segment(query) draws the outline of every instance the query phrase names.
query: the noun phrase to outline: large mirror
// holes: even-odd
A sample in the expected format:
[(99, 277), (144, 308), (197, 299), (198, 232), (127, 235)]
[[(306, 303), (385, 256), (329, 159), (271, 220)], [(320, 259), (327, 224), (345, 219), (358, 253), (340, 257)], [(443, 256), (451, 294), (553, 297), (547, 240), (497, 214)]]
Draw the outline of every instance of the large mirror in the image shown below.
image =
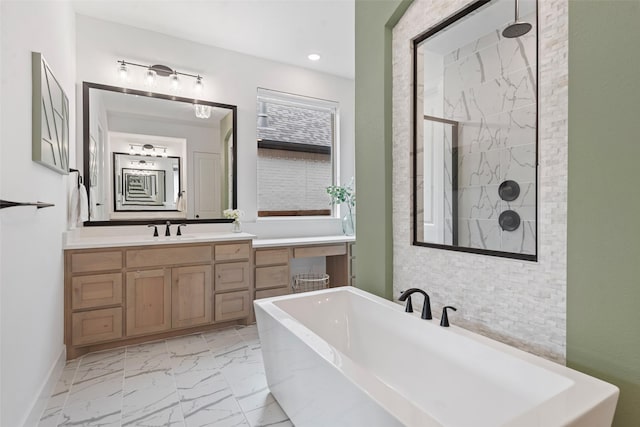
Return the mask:
[(413, 39), (414, 114), (413, 175), (413, 244), (438, 248), (530, 260), (537, 260), (537, 6), (535, 0), (484, 0), (477, 1)]
[(223, 210), (237, 207), (236, 168), (236, 106), (84, 82), (83, 86), (84, 130), (84, 181), (89, 195), (89, 220), (85, 225), (115, 225), (147, 223), (151, 221), (170, 220), (185, 222), (228, 222), (223, 216)]

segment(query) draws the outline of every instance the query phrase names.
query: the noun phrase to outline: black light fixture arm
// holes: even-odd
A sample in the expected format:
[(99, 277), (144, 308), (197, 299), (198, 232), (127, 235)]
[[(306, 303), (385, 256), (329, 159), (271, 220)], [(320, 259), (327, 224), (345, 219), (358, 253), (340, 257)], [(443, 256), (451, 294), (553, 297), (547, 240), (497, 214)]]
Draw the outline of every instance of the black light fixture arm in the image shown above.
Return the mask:
[(202, 80), (202, 76), (188, 73), (180, 72), (174, 69), (161, 65), (145, 65), (131, 62), (123, 60), (118, 60), (118, 63), (124, 65), (128, 65), (147, 69), (151, 69), (157, 72), (162, 75), (163, 74), (173, 74), (186, 76)]

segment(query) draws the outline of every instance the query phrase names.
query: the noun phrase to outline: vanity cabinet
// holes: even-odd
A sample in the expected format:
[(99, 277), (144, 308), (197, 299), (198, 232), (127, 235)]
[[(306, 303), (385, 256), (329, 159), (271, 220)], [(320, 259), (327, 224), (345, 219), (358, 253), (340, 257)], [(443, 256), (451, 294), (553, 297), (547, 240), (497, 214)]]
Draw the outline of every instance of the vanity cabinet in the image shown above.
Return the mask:
[(267, 298), (291, 294), (291, 269), (290, 265), (291, 259), (317, 257), (324, 257), (326, 264), (326, 272), (330, 277), (330, 287), (351, 285), (356, 278), (352, 268), (352, 263), (355, 257), (352, 252), (354, 243), (344, 242), (321, 244), (298, 243), (289, 241), (294, 239), (282, 239), (290, 242), (285, 246), (272, 246), (254, 249), (255, 281), (255, 299)]
[(65, 251), (65, 340), (68, 360), (88, 352), (158, 339), (252, 321), (253, 268), (251, 240), (216, 243), (168, 244), (98, 249), (77, 249)]
[(291, 248), (270, 248), (268, 249), (255, 249), (255, 299), (285, 295), (290, 293), (290, 274), (289, 263), (291, 256)]
[(251, 244), (247, 243), (225, 244), (216, 246), (214, 255), (216, 263), (214, 285), (215, 294), (214, 299), (214, 313), (215, 321), (225, 321), (239, 318), (252, 317), (251, 296), (250, 288), (252, 284), (251, 276), (252, 268), (250, 257), (252, 252)]

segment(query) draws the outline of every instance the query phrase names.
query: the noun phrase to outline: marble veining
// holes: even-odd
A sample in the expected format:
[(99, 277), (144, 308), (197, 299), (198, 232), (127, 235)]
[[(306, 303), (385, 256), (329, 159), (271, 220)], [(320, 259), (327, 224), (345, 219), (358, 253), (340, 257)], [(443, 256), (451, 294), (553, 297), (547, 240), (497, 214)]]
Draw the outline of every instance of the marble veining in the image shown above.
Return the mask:
[(236, 327), (89, 354), (67, 363), (40, 419), (38, 427), (77, 426), (121, 427), (202, 427), (207, 426), (224, 427), (293, 426), (271, 394), (266, 383), (259, 338), (256, 327), (252, 326)]
[[(534, 30), (522, 37), (514, 39), (504, 39), (499, 29), (489, 33), (445, 56), (442, 76), (444, 109), (443, 118), (458, 121), (458, 245), (467, 247), (530, 254), (536, 254), (535, 233), (536, 132), (536, 19), (534, 15), (523, 18), (534, 25)], [(524, 194), (512, 203), (503, 202), (498, 195), (498, 185), (505, 180), (513, 180), (523, 185)], [(520, 228), (512, 232), (501, 230), (496, 219), (505, 209), (514, 209), (525, 221)]]

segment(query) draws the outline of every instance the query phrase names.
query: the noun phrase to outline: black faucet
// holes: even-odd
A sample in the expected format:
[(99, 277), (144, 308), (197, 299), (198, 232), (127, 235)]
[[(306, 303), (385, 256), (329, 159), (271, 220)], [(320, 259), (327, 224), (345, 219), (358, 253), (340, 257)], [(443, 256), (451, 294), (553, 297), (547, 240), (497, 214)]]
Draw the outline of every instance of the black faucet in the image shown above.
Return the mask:
[(457, 311), (456, 307), (450, 306), (445, 306), (443, 309), (440, 324), (440, 326), (447, 327), (451, 326), (450, 325), (448, 319), (447, 309), (452, 309), (453, 311)]
[(149, 224), (149, 225), (146, 226), (149, 227), (154, 227), (154, 232), (153, 237), (157, 237), (159, 236), (157, 228), (157, 226), (153, 224)]
[(177, 230), (176, 236), (180, 236), (182, 235), (181, 231), (181, 227), (185, 227), (188, 225), (183, 223), (181, 224), (179, 224)]
[(421, 316), (422, 319), (432, 319), (432, 316), (430, 303), (430, 299), (428, 294), (422, 290), (417, 288), (412, 288), (402, 293), (404, 294), (399, 297), (399, 301), (404, 301), (409, 298), (405, 312), (413, 312), (410, 296), (414, 293), (421, 293), (424, 297), (424, 301)]
[(166, 221), (165, 237), (166, 236), (171, 236), (170, 231), (170, 225), (171, 225), (170, 221)]

